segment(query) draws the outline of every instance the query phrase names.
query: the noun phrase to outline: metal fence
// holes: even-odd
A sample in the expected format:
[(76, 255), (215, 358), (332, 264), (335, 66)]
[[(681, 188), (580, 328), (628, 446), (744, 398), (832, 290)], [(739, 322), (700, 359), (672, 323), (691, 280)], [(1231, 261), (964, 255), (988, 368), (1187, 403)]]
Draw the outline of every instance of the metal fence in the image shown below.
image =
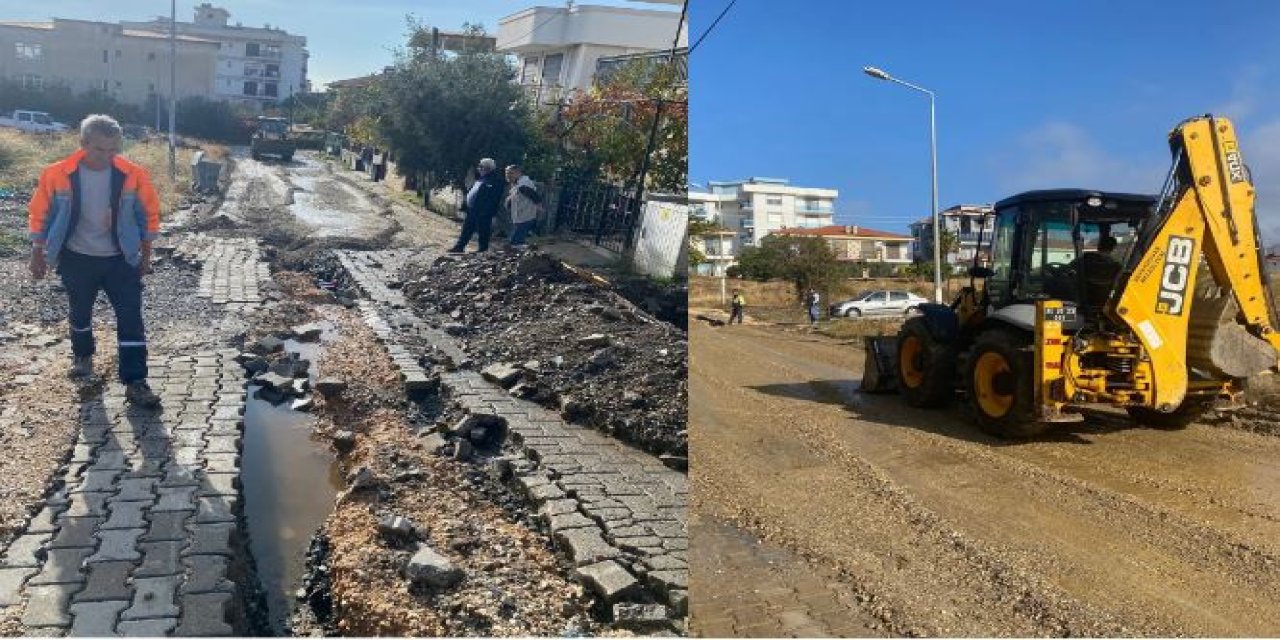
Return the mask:
[(639, 207), (635, 197), (616, 186), (597, 182), (564, 185), (560, 190), (554, 224), (555, 232), (568, 232), (589, 237), (595, 244), (618, 253), (623, 253), (630, 248), (639, 213)]

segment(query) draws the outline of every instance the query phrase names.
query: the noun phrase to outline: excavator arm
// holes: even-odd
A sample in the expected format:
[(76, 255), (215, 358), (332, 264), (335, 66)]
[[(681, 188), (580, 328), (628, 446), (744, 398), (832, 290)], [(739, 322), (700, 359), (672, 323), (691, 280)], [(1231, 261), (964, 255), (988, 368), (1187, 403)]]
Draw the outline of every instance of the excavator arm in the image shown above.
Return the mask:
[[(1108, 311), (1112, 319), (1128, 327), (1142, 344), (1151, 363), (1154, 399), (1149, 405), (1164, 412), (1176, 410), (1188, 391), (1190, 369), (1209, 370), (1215, 378), (1241, 377), (1276, 365), (1280, 342), (1266, 278), (1254, 210), (1255, 188), (1241, 156), (1234, 128), (1228, 119), (1205, 116), (1184, 121), (1169, 135), (1174, 161), (1166, 191), (1154, 217), (1142, 228)], [(1197, 279), (1202, 257), (1213, 280), (1222, 294), (1216, 301), (1198, 297)], [(1198, 304), (1200, 317), (1193, 320)]]

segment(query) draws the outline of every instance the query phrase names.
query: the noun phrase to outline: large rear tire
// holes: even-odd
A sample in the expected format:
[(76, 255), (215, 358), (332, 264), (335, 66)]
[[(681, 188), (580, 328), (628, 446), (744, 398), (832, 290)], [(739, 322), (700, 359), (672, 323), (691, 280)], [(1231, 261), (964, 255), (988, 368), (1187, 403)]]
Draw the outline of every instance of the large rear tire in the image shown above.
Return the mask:
[(1033, 437), (1043, 432), (1048, 425), (1036, 419), (1034, 392), (1034, 356), (1027, 348), (1031, 343), (1031, 337), (1023, 332), (1001, 328), (986, 331), (978, 336), (965, 367), (965, 385), (970, 409), (979, 428), (988, 434), (1007, 439), (1024, 439)]
[(938, 340), (932, 335), (924, 318), (911, 318), (904, 323), (899, 334), (897, 355), (899, 387), (907, 403), (913, 407), (928, 408), (944, 406), (954, 398), (954, 382), (957, 356), (953, 347)]
[(1172, 430), (1182, 429), (1199, 420), (1210, 408), (1211, 403), (1199, 398), (1186, 397), (1179, 407), (1172, 412), (1165, 413), (1146, 407), (1127, 407), (1126, 411), (1133, 420), (1142, 426), (1159, 429)]

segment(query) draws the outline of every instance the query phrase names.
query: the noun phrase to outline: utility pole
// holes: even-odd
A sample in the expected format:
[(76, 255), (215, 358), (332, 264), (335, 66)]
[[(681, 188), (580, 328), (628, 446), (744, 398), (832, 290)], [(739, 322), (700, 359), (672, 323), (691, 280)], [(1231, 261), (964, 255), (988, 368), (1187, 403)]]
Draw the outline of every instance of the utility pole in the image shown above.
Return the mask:
[(170, 93), (169, 132), (169, 171), (170, 179), (176, 181), (177, 177), (176, 154), (176, 30), (176, 0), (171, 0), (170, 51), (171, 82)]

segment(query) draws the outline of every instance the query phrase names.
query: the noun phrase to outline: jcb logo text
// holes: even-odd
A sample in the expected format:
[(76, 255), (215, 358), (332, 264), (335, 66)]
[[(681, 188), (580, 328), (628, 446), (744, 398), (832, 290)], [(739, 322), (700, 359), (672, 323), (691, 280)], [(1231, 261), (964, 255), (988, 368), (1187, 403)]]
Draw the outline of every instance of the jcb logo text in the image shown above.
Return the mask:
[(1166, 315), (1182, 315), (1185, 304), (1185, 297), (1191, 275), (1195, 253), (1195, 241), (1191, 238), (1179, 236), (1170, 236), (1162, 273), (1161, 284), (1155, 311)]

